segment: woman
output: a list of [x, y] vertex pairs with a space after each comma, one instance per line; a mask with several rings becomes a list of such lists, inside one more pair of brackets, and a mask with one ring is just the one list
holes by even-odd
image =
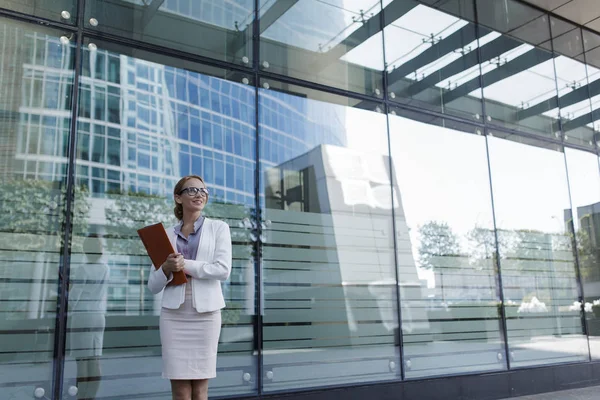
[[[217, 348], [221, 326], [221, 310], [225, 305], [220, 282], [226, 280], [230, 276], [232, 251], [229, 226], [224, 222], [203, 217], [202, 212], [209, 198], [209, 194], [204, 181], [200, 176], [191, 175], [181, 179], [174, 188], [175, 215], [180, 222], [174, 227], [168, 229], [167, 233], [176, 251], [157, 269], [152, 266], [148, 281], [149, 290], [155, 294], [163, 293], [160, 320], [160, 331], [163, 365], [163, 377], [171, 380], [173, 400], [208, 400], [208, 379], [216, 377], [216, 366]], [[173, 277], [173, 272], [184, 271], [189, 282], [181, 285], [169, 285]]]

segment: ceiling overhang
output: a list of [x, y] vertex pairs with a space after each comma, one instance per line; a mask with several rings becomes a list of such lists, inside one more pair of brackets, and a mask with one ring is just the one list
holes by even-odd
[[576, 24], [581, 25], [600, 33], [600, 1], [596, 0], [521, 0], [522, 2], [531, 4], [555, 14]]

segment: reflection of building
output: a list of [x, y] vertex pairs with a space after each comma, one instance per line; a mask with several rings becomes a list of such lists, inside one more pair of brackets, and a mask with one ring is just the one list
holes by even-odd
[[[178, 177], [189, 174], [200, 174], [205, 178], [212, 192], [212, 200], [254, 207], [255, 142], [255, 88], [248, 86], [99, 49], [93, 51], [85, 47], [80, 83], [79, 116], [77, 125], [76, 182], [90, 190], [92, 207], [87, 221], [76, 221], [94, 225], [97, 231], [106, 232], [105, 226], [115, 222], [107, 220], [107, 213], [119, 194], [143, 193], [161, 198], [168, 197]], [[0, 80], [4, 88], [10, 87], [9, 82], [19, 82], [19, 94], [3, 97], [3, 124], [0, 128], [2, 154], [0, 172], [2, 176], [48, 181], [64, 181], [67, 169], [71, 106], [70, 88], [73, 80], [73, 45], [42, 34], [26, 34], [28, 53], [13, 51], [14, 58], [5, 57], [11, 68], [4, 68]], [[289, 103], [276, 91], [265, 91], [261, 97], [261, 120], [263, 124], [262, 157], [265, 164], [277, 164], [322, 142], [344, 145], [343, 110], [332, 120], [324, 119], [320, 108], [312, 106], [304, 98]], [[126, 282], [140, 280], [139, 265], [131, 264], [128, 257], [112, 256], [113, 277], [125, 285], [110, 288], [110, 304], [136, 311], [143, 303], [143, 287]], [[17, 26], [8, 25], [5, 43], [12, 43], [11, 38], [24, 35]], [[161, 218], [163, 213], [154, 213], [151, 218]], [[148, 210], [156, 210], [158, 206], [153, 204]]]
[[[290, 275], [297, 274], [294, 284], [281, 293], [282, 297], [310, 299], [321, 285], [328, 285], [328, 297], [344, 300], [345, 307], [337, 309], [338, 314], [328, 311], [328, 320], [342, 324], [349, 332], [338, 334], [340, 346], [344, 337], [351, 345], [353, 337], [360, 338], [368, 327], [359, 322], [370, 319], [365, 314], [365, 301], [374, 301], [372, 318], [380, 319], [391, 336], [397, 327], [396, 317], [395, 286], [396, 279], [391, 213], [395, 209], [397, 236], [408, 238], [408, 230], [399, 198], [398, 186], [394, 187], [395, 204], [392, 204], [392, 192], [390, 186], [389, 157], [377, 154], [370, 155], [338, 146], [321, 145], [304, 154], [265, 171], [266, 218], [279, 226], [266, 243], [282, 243], [277, 237], [284, 232], [289, 239], [283, 242], [285, 247], [304, 249], [303, 258], [311, 261], [297, 263], [295, 252], [266, 251], [266, 258], [273, 258], [273, 269], [268, 271], [269, 279], [265, 285], [285, 283]], [[411, 296], [421, 297], [421, 286], [412, 256], [410, 240], [399, 242], [398, 252], [400, 261], [401, 289]], [[403, 328], [411, 331], [417, 329], [418, 321], [426, 325], [426, 318], [418, 315], [420, 311], [406, 309]], [[323, 312], [323, 305], [317, 300], [310, 309], [293, 310], [298, 320], [311, 321], [316, 318], [310, 314]], [[327, 336], [328, 325], [315, 325], [311, 337]], [[283, 270], [277, 270], [282, 263], [289, 266]]]
[[600, 220], [600, 203], [595, 203], [577, 208], [578, 224], [578, 229], [576, 233], [578, 241], [579, 261], [582, 277], [584, 293], [587, 301], [591, 301], [600, 299]]

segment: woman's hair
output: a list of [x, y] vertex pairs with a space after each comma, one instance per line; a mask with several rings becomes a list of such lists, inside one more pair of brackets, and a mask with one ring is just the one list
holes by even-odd
[[[173, 195], [179, 195], [185, 184], [185, 183], [191, 179], [197, 179], [201, 181], [205, 185], [203, 178], [197, 175], [189, 175], [180, 179], [174, 188]], [[183, 206], [175, 201], [174, 213], [175, 217], [179, 220], [183, 220]]]

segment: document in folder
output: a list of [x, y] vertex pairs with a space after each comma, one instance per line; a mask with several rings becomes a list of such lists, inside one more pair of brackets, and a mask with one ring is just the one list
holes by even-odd
[[[175, 252], [166, 232], [162, 224], [159, 223], [136, 230], [145, 247], [148, 254], [151, 259], [154, 266], [157, 269], [165, 262], [169, 255]], [[187, 279], [183, 271], [173, 272], [173, 280], [167, 285], [179, 285], [187, 282]]]

